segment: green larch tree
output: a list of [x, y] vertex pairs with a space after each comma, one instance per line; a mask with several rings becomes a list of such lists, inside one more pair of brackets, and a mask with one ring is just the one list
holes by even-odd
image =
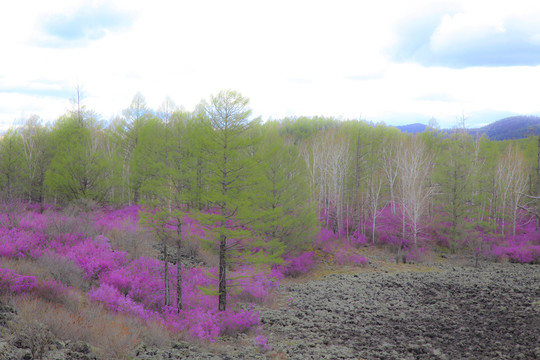
[[236, 91], [225, 90], [210, 98], [209, 102], [205, 106], [208, 130], [211, 136], [204, 141], [204, 148], [206, 152], [208, 167], [206, 200], [209, 205], [213, 207], [213, 214], [202, 215], [206, 224], [215, 224], [213, 229], [218, 239], [219, 266], [218, 283], [218, 308], [220, 312], [226, 310], [227, 302], [227, 270], [229, 262], [233, 260], [235, 250], [245, 250], [244, 241], [250, 233], [245, 227], [254, 222], [257, 214], [253, 214], [251, 203], [251, 192], [254, 186], [258, 170], [258, 162], [253, 152], [260, 138], [252, 133], [254, 129], [260, 122], [250, 119], [251, 111], [248, 107], [249, 100]]
[[[316, 229], [317, 225], [314, 206], [309, 204], [310, 193], [307, 184], [307, 177], [306, 164], [300, 156], [298, 149], [291, 140], [287, 140], [280, 136], [277, 123], [266, 123], [262, 129], [263, 135], [260, 151], [263, 155], [262, 173], [254, 192], [254, 204], [260, 218], [254, 225], [255, 230], [267, 241], [265, 245], [271, 249], [273, 257], [272, 261], [279, 261], [279, 256], [284, 250], [291, 252], [305, 249]], [[269, 246], [271, 242], [275, 246]]]
[[3, 137], [0, 141], [0, 185], [2, 190], [1, 193], [4, 201], [8, 203], [19, 198], [22, 194], [21, 182], [23, 174], [24, 154], [23, 145], [21, 139], [13, 129], [10, 129]]
[[45, 183], [54, 198], [62, 202], [68, 202], [81, 198], [102, 202], [106, 199], [112, 184], [112, 176], [113, 162], [104, 149], [104, 136], [102, 124], [91, 118], [84, 119], [82, 127], [78, 127], [80, 123], [77, 116], [69, 115], [58, 120], [54, 127], [51, 135], [56, 147], [51, 163], [45, 175]]
[[474, 143], [472, 137], [464, 132], [457, 129], [446, 138], [442, 140], [440, 144], [441, 148], [434, 173], [434, 178], [435, 182], [438, 186], [440, 203], [442, 205], [443, 215], [451, 225], [450, 230], [450, 236], [452, 240], [451, 245], [454, 249], [457, 244], [465, 235], [466, 226], [465, 218], [471, 209], [472, 199], [472, 180], [474, 153]]

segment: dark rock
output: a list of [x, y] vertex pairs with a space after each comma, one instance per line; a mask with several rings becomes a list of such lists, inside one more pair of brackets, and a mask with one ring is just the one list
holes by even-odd
[[[443, 271], [387, 273], [378, 272], [355, 275], [333, 275], [320, 280], [286, 286], [287, 296], [295, 298], [295, 309], [302, 309], [302, 316], [289, 307], [278, 310], [259, 309], [263, 323], [272, 324], [271, 331], [278, 336], [269, 338], [270, 346], [290, 355], [291, 359], [310, 358], [305, 354], [312, 354], [313, 358], [416, 359], [446, 359], [535, 358], [538, 349], [536, 343], [540, 335], [540, 314], [530, 304], [540, 297], [540, 268], [515, 264], [503, 266], [499, 264], [487, 264], [481, 269], [465, 267], [439, 265]], [[295, 339], [294, 345], [280, 339]], [[342, 356], [350, 351], [354, 356]]]
[[88, 354], [91, 352], [91, 348], [90, 347], [87, 343], [80, 341], [70, 345], [72, 351], [83, 354]]

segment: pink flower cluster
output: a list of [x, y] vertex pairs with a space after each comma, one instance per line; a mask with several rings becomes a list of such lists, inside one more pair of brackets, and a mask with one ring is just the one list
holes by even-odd
[[[103, 235], [88, 237], [83, 234], [63, 231], [63, 216], [49, 211], [46, 215], [30, 211], [21, 215], [18, 227], [0, 227], [0, 256], [8, 258], [38, 258], [44, 255], [53, 258], [64, 258], [70, 260], [83, 271], [84, 277], [96, 285], [88, 293], [89, 298], [102, 303], [111, 310], [162, 323], [166, 328], [184, 332], [193, 337], [214, 341], [221, 335], [247, 331], [260, 325], [257, 311], [241, 309], [234, 304], [245, 302], [262, 302], [278, 284], [284, 274], [274, 269], [263, 270], [245, 266], [229, 272], [232, 279], [229, 283], [228, 311], [217, 311], [217, 296], [211, 292], [217, 288], [217, 270], [200, 267], [188, 269], [182, 267], [182, 288], [183, 310], [177, 313], [176, 304], [177, 267], [170, 263], [168, 267], [169, 274], [170, 304], [165, 306], [164, 262], [159, 260], [143, 257], [131, 260], [126, 252], [113, 250], [107, 237]], [[0, 269], [0, 291], [19, 294], [32, 292], [43, 298], [59, 299], [70, 290], [62, 283], [55, 281], [38, 281], [34, 276], [22, 276], [9, 269]], [[120, 231], [131, 233], [139, 230], [139, 207], [129, 207], [124, 209], [103, 211], [94, 215], [95, 228], [104, 233], [108, 231]], [[194, 238], [204, 237], [204, 231], [195, 220], [185, 217], [184, 231]], [[84, 228], [82, 223], [71, 228]], [[64, 219], [72, 224], [75, 219]]]
[[313, 268], [314, 264], [315, 257], [315, 253], [312, 251], [309, 252], [304, 252], [297, 256], [286, 256], [283, 264], [275, 266], [274, 265], [274, 269], [286, 276], [296, 277], [306, 273]]
[[19, 294], [31, 291], [36, 285], [36, 278], [33, 276], [23, 276], [10, 269], [0, 268], [0, 293], [12, 293]]
[[94, 223], [96, 228], [102, 231], [120, 230], [132, 233], [139, 229], [139, 219], [140, 221], [139, 212], [142, 208], [137, 205], [133, 205], [117, 209], [104, 209], [94, 214]]

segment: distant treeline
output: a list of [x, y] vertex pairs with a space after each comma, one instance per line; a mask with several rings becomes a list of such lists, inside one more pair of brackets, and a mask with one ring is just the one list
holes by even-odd
[[[252, 118], [247, 99], [234, 92], [224, 92], [208, 101], [202, 101], [193, 112], [184, 111], [168, 100], [157, 110], [149, 109], [143, 96], [138, 93], [121, 115], [109, 122], [102, 121], [79, 100], [73, 110], [61, 116], [51, 124], [45, 124], [36, 116], [29, 117], [22, 125], [11, 128], [0, 141], [0, 197], [5, 201], [66, 204], [82, 198], [101, 204], [114, 205], [147, 202], [168, 197], [176, 186], [182, 197], [176, 201], [188, 209], [215, 209], [223, 200], [218, 193], [225, 181], [238, 182], [228, 190], [249, 194], [227, 211], [245, 210], [263, 212], [279, 211], [283, 214], [295, 215], [297, 230], [323, 213], [324, 225], [349, 237], [358, 232], [369, 233], [364, 227], [368, 218], [374, 227], [381, 209], [388, 207], [403, 213], [403, 232], [415, 242], [426, 219], [437, 213], [450, 225], [452, 239], [460, 239], [470, 222], [483, 222], [494, 231], [500, 231], [500, 224], [515, 224], [518, 217], [527, 214], [538, 221], [539, 203], [540, 139], [537, 135], [516, 140], [492, 141], [486, 135], [473, 136], [463, 128], [442, 132], [430, 126], [419, 134], [406, 134], [393, 127], [354, 120], [340, 120], [322, 117], [301, 117], [263, 122]], [[230, 180], [219, 181], [220, 161], [232, 161], [227, 169]], [[222, 126], [240, 115], [243, 119], [233, 131], [227, 134]], [[226, 152], [222, 148], [233, 136], [234, 141]]]

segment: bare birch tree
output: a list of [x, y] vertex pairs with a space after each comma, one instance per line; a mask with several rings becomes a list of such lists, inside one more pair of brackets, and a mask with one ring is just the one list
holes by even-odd
[[514, 146], [508, 146], [506, 151], [499, 160], [496, 171], [496, 188], [499, 195], [500, 203], [500, 217], [501, 231], [504, 235], [505, 227], [505, 219], [507, 218], [512, 224], [512, 235], [515, 236], [518, 213], [519, 206], [527, 185], [527, 174], [525, 162], [522, 154]]
[[402, 223], [404, 238], [406, 227], [406, 220], [410, 222], [412, 227], [412, 238], [414, 246], [417, 247], [418, 236], [420, 228], [420, 222], [426, 211], [434, 188], [428, 185], [433, 165], [433, 156], [427, 152], [423, 143], [417, 138], [412, 138], [409, 142], [403, 143], [398, 153], [399, 173], [401, 196], [401, 205], [403, 224]]
[[390, 201], [392, 213], [395, 214], [396, 210], [396, 204], [395, 191], [398, 173], [399, 173], [398, 152], [402, 146], [398, 140], [385, 138], [384, 145], [382, 148], [381, 157], [381, 166], [387, 182], [389, 187], [390, 197]]

